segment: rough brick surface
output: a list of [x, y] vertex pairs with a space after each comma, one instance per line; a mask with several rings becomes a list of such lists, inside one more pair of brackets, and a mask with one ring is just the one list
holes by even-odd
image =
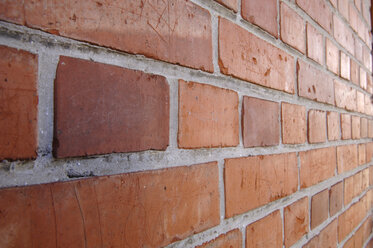
[[238, 8], [237, 4], [238, 6], [237, 0], [214, 0], [216, 1], [223, 5], [224, 6], [225, 6], [231, 9], [235, 12], [237, 12]]
[[338, 75], [339, 75], [339, 52], [338, 48], [332, 41], [327, 38], [326, 39], [326, 64], [328, 69], [334, 73]]
[[0, 138], [0, 160], [7, 159], [11, 160], [36, 158], [37, 140], [37, 110], [38, 100], [37, 91], [38, 69], [38, 59], [36, 55], [24, 51], [2, 46], [0, 46]]
[[344, 205], [347, 206], [351, 201], [354, 197], [354, 176], [352, 176], [345, 179], [344, 180], [344, 198], [343, 196], [344, 201]]
[[366, 163], [366, 145], [364, 144], [359, 144], [358, 147], [358, 161], [359, 165], [362, 165]]
[[351, 115], [347, 114], [341, 114], [340, 119], [341, 117], [341, 127], [342, 139], [351, 139], [352, 135], [351, 120]]
[[280, 130], [279, 125], [279, 104], [275, 102], [268, 101], [256, 98], [244, 96], [243, 100], [242, 113], [242, 127], [243, 143], [244, 147], [264, 146], [268, 146], [275, 145], [279, 144], [279, 134]]
[[340, 57], [340, 76], [348, 80], [350, 79], [350, 58], [345, 53], [341, 52]]
[[338, 146], [337, 149], [337, 161], [338, 173], [340, 174], [347, 171], [354, 169], [358, 165], [357, 146], [353, 144], [352, 145]]
[[300, 171], [300, 180], [301, 188], [305, 188], [311, 186], [329, 178], [334, 176], [336, 165], [336, 151], [335, 147], [330, 147], [328, 148], [324, 148], [311, 150], [299, 153], [300, 155], [300, 162], [301, 166]]
[[367, 76], [365, 70], [362, 68], [360, 68], [360, 87], [364, 89], [368, 88], [367, 87]]
[[316, 110], [310, 110], [308, 113], [308, 139], [309, 143], [318, 143], [325, 142], [326, 140], [326, 115], [324, 111]]
[[350, 61], [350, 71], [351, 81], [356, 84], [359, 85], [359, 66], [352, 58]]
[[240, 27], [225, 19], [219, 18], [219, 63], [220, 69], [223, 74], [230, 75], [257, 84], [271, 88], [284, 91], [290, 93], [294, 93], [294, 83], [295, 79], [294, 70], [294, 58], [285, 52], [262, 40]]
[[371, 142], [369, 143], [367, 143], [366, 146], [366, 161], [367, 163], [371, 162], [373, 154], [373, 143]]
[[365, 113], [365, 97], [363, 92], [357, 91], [356, 92], [356, 97], [357, 111], [361, 113]]
[[220, 219], [219, 214], [218, 169], [215, 163], [208, 163], [199, 165], [147, 172], [108, 176], [83, 180], [20, 188], [2, 189], [0, 193], [0, 216], [2, 220], [0, 227], [3, 237], [10, 237], [1, 241], [2, 247], [27, 247], [31, 245], [38, 247], [49, 247], [53, 246], [64, 247], [92, 247], [98, 244], [102, 244], [112, 247], [118, 247], [124, 245], [130, 247], [155, 247], [164, 246], [170, 243], [219, 224]]
[[329, 210], [330, 216], [333, 216], [342, 209], [343, 199], [343, 184], [344, 183], [340, 182], [331, 187], [329, 195]]
[[224, 248], [222, 247], [236, 248], [240, 248], [242, 245], [242, 234], [240, 230], [239, 229], [235, 229], [227, 233], [223, 234], [219, 236], [215, 239], [213, 240], [196, 247], [197, 248], [214, 248], [219, 247]]
[[[282, 236], [282, 224], [280, 211], [275, 211], [269, 215], [247, 226], [246, 231], [246, 247], [268, 247], [281, 248], [283, 243]], [[272, 232], [268, 232], [269, 229]]]
[[352, 135], [352, 139], [360, 139], [360, 117], [358, 116], [352, 116], [351, 122], [351, 126], [352, 130], [351, 131]]
[[340, 139], [340, 125], [339, 114], [335, 112], [328, 112], [327, 115], [327, 126], [328, 136], [328, 140], [336, 140]]
[[320, 232], [320, 234], [315, 237], [302, 248], [308, 248], [327, 247], [337, 247], [337, 229], [338, 225], [337, 224], [337, 220], [335, 220], [332, 222]]
[[54, 153], [57, 158], [118, 152], [140, 151], [151, 149], [164, 150], [168, 147], [169, 125], [169, 87], [164, 77], [152, 75], [141, 72], [69, 57], [60, 57], [55, 83], [55, 110]]
[[348, 110], [352, 110], [352, 111], [356, 110], [357, 106], [356, 105], [356, 90], [349, 86], [343, 83], [338, 81], [334, 81], [335, 83], [334, 87], [335, 93], [335, 103], [337, 107], [344, 108]]
[[367, 138], [368, 134], [368, 122], [367, 118], [361, 117], [360, 124], [361, 138]]
[[[297, 190], [298, 181], [297, 178], [297, 160], [295, 152], [287, 154], [249, 157], [225, 160], [224, 176], [225, 192], [225, 203], [226, 217], [231, 217], [235, 215], [240, 214], [268, 203], [291, 194]], [[276, 161], [275, 165], [272, 161]]]
[[238, 96], [236, 92], [208, 85], [191, 82], [186, 82], [180, 79], [179, 84], [179, 119], [178, 144], [180, 148], [222, 147], [231, 146], [237, 146], [239, 141], [238, 104]]
[[332, 27], [332, 14], [331, 10], [327, 4], [322, 0], [316, 0], [312, 1], [306, 0], [296, 0], [297, 5], [301, 8], [317, 22], [328, 32], [331, 33]]
[[289, 247], [299, 240], [302, 236], [308, 232], [309, 228], [308, 227], [309, 223], [308, 196], [299, 200], [291, 205], [287, 206], [284, 210], [284, 224], [285, 242], [285, 247]]
[[321, 102], [330, 104], [334, 104], [334, 95], [333, 80], [326, 73], [322, 72], [316, 68], [307, 63], [303, 62], [302, 60], [298, 60], [297, 68], [298, 78], [298, 94], [303, 97]]
[[246, 20], [262, 28], [268, 32], [272, 35], [276, 37], [278, 36], [277, 17], [277, 12], [278, 12], [276, 0], [261, 0], [263, 1], [257, 0], [243, 0], [241, 3], [242, 12], [241, 13], [242, 17]]
[[329, 201], [329, 190], [325, 190], [313, 196], [311, 200], [311, 229], [313, 229], [319, 225], [327, 219], [328, 217], [329, 205], [328, 207]]
[[334, 37], [337, 41], [341, 45], [346, 49], [352, 54], [354, 54], [354, 38], [351, 30], [344, 23], [340, 18], [335, 15], [333, 15], [334, 31]]
[[288, 144], [300, 144], [306, 142], [306, 114], [305, 107], [297, 105], [286, 103], [282, 103], [281, 108], [281, 112], [282, 134], [282, 139], [283, 143]]
[[324, 62], [324, 55], [323, 42], [323, 38], [322, 34], [317, 31], [310, 23], [307, 23], [307, 56], [309, 57], [318, 63], [322, 65]]
[[363, 201], [359, 201], [351, 206], [351, 207], [341, 214], [338, 218], [338, 240], [339, 242], [345, 239], [348, 234], [355, 228], [364, 217], [366, 213], [366, 210], [365, 205]]

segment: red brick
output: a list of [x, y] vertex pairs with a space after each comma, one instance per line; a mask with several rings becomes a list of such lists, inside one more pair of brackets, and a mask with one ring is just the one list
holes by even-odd
[[3, 46], [0, 46], [0, 138], [0, 160], [7, 159], [11, 160], [37, 158], [37, 111], [38, 100], [37, 91], [38, 69], [38, 56], [25, 51]]
[[357, 111], [361, 113], [365, 113], [365, 97], [363, 92], [357, 91], [356, 90], [356, 95], [357, 107]]
[[305, 143], [306, 139], [306, 111], [305, 107], [288, 103], [281, 103], [281, 111], [282, 133], [282, 142], [285, 144], [298, 144]]
[[[365, 114], [370, 115], [372, 116], [373, 114], [373, 106], [372, 104], [373, 102], [370, 95], [366, 94], [365, 94], [364, 98], [365, 106]], [[368, 128], [368, 132], [369, 134], [369, 130]]]
[[339, 242], [340, 242], [345, 239], [347, 235], [351, 233], [354, 228], [358, 225], [365, 216], [366, 214], [365, 204], [363, 200], [354, 204], [338, 217], [338, 238]]
[[360, 126], [361, 130], [360, 128], [361, 132], [361, 138], [367, 138], [368, 134], [368, 120], [366, 118], [362, 117], [361, 116]]
[[350, 78], [350, 58], [345, 53], [341, 52], [340, 57], [340, 66], [341, 70], [340, 75], [341, 77], [346, 79], [349, 80]]
[[[360, 193], [367, 189], [370, 185], [370, 181], [369, 183], [370, 177], [370, 172], [369, 168], [364, 169], [361, 173], [362, 173], [362, 178], [361, 189]], [[364, 150], [365, 152], [365, 149]]]
[[335, 112], [327, 112], [327, 120], [328, 136], [328, 140], [339, 140], [340, 138], [340, 125], [339, 114]]
[[309, 224], [308, 203], [308, 196], [299, 200], [291, 205], [287, 206], [284, 210], [284, 224], [285, 242], [285, 247], [290, 247], [299, 240], [302, 236], [308, 232], [309, 228], [308, 229]]
[[342, 15], [348, 22], [349, 19], [349, 4], [348, 6], [349, 0], [338, 0], [338, 9], [339, 11]]
[[233, 91], [205, 84], [202, 84], [180, 80], [179, 83], [179, 119], [178, 142], [180, 148], [222, 147], [237, 146], [239, 141], [238, 99], [237, 93]]
[[335, 220], [332, 222], [320, 232], [320, 234], [315, 237], [302, 248], [309, 248], [328, 247], [337, 247], [337, 229], [338, 225], [337, 224], [337, 220]]
[[356, 84], [359, 85], [359, 66], [352, 58], [350, 61], [350, 69], [351, 81]]
[[263, 1], [255, 0], [243, 0], [241, 4], [242, 8], [241, 14], [244, 19], [262, 28], [273, 36], [278, 37], [277, 16], [278, 11], [277, 6], [277, 0], [261, 0]]
[[358, 147], [358, 159], [359, 165], [362, 165], [366, 163], [366, 145], [364, 144], [359, 144]]
[[164, 150], [168, 147], [169, 133], [169, 87], [164, 77], [152, 75], [141, 72], [69, 57], [60, 57], [55, 83], [55, 115], [54, 144], [54, 155], [59, 158], [65, 157], [80, 156], [118, 152], [141, 151], [151, 149]]
[[351, 115], [345, 114], [341, 114], [341, 127], [342, 139], [351, 139], [352, 134], [351, 119]]
[[362, 68], [360, 68], [360, 87], [364, 89], [367, 89], [367, 76], [365, 70]]
[[343, 247], [344, 248], [355, 248], [354, 245], [354, 236], [351, 236], [351, 238], [347, 240], [347, 243], [346, 241]]
[[356, 104], [356, 90], [349, 86], [343, 83], [338, 81], [334, 81], [335, 83], [335, 103], [337, 107], [344, 108], [348, 110], [350, 110], [355, 111], [357, 107]]
[[243, 143], [244, 147], [264, 146], [279, 145], [279, 134], [280, 130], [279, 123], [279, 104], [275, 102], [268, 101], [251, 97], [243, 96], [242, 119], [242, 127]]
[[[370, 236], [370, 235], [372, 232], [373, 225], [372, 220], [372, 219], [370, 216], [364, 223], [362, 227], [364, 231], [363, 232], [363, 240], [364, 242], [367, 241]], [[367, 248], [372, 247], [370, 246], [366, 246]]]
[[280, 33], [282, 41], [283, 41], [299, 51], [304, 54], [306, 53], [306, 49], [305, 45], [306, 41], [306, 37], [305, 24], [303, 20], [295, 11], [290, 8], [283, 2], [281, 2], [281, 7], [280, 14], [281, 12], [280, 21]]
[[332, 27], [332, 14], [331, 10], [324, 0], [316, 0], [312, 1], [306, 0], [296, 0], [297, 5], [301, 8], [326, 30], [327, 32], [331, 33]]
[[197, 248], [216, 248], [220, 247], [222, 248], [226, 247], [233, 248], [240, 248], [242, 245], [242, 235], [240, 230], [239, 229], [235, 229], [227, 233], [223, 234], [219, 236], [215, 239], [211, 241], [205, 243], [200, 246], [195, 247]]
[[325, 142], [326, 140], [326, 116], [324, 111], [316, 110], [310, 110], [308, 113], [308, 139], [309, 143], [316, 143]]
[[343, 184], [344, 183], [340, 182], [331, 187], [329, 197], [329, 210], [330, 216], [333, 216], [342, 209], [343, 199]]
[[323, 191], [318, 193], [312, 197], [311, 202], [311, 229], [313, 229], [319, 225], [327, 219], [328, 217], [329, 205], [328, 207], [329, 201], [329, 192], [327, 189]]
[[338, 75], [339, 75], [339, 51], [337, 46], [331, 41], [327, 38], [326, 39], [326, 64], [328, 69]]
[[117, 247], [124, 245], [130, 247], [155, 247], [164, 246], [170, 243], [219, 224], [220, 220], [219, 212], [218, 168], [215, 162], [199, 165], [147, 172], [107, 176], [85, 180], [73, 181], [20, 188], [0, 189], [0, 217], [4, 220], [0, 224], [3, 237], [10, 237], [2, 240], [2, 247], [29, 247], [32, 243], [36, 247], [81, 247], [85, 246], [90, 247], [100, 244], [104, 244], [111, 247]]
[[371, 142], [369, 143], [367, 143], [366, 146], [366, 162], [369, 163], [371, 162], [373, 154], [373, 143]]
[[357, 152], [357, 146], [353, 144], [352, 145], [338, 146], [337, 149], [337, 160], [338, 174], [349, 171], [357, 167], [358, 163]]
[[354, 246], [355, 248], [362, 247], [363, 247], [364, 242], [363, 240], [364, 230], [362, 225], [355, 233], [353, 237], [354, 241]]
[[301, 188], [305, 188], [316, 184], [329, 178], [334, 176], [336, 165], [336, 151], [335, 147], [324, 148], [311, 150], [299, 153], [300, 157], [300, 178]]
[[[229, 218], [235, 215], [243, 213], [276, 200], [294, 193], [297, 189], [298, 183], [297, 177], [298, 171], [296, 153], [291, 153], [287, 154], [282, 154], [248, 157], [225, 160], [224, 176], [225, 192], [225, 204], [226, 217]], [[276, 161], [275, 165], [272, 161]]]
[[365, 66], [365, 67], [369, 68], [373, 68], [371, 66], [371, 56], [369, 48], [367, 48], [367, 47], [363, 45], [363, 62]]
[[318, 63], [322, 65], [323, 65], [324, 58], [323, 39], [323, 35], [316, 30], [311, 24], [307, 23], [307, 53], [308, 57], [309, 57]]
[[333, 81], [331, 77], [325, 73], [321, 71], [307, 63], [303, 62], [302, 60], [298, 60], [297, 66], [298, 82], [298, 94], [303, 97], [320, 102], [331, 104], [334, 105], [334, 92]]
[[[277, 210], [269, 215], [247, 226], [246, 231], [246, 247], [268, 247], [281, 248], [283, 243], [282, 236], [282, 223], [280, 211]], [[268, 230], [272, 230], [269, 233]]]
[[344, 205], [347, 206], [351, 201], [354, 197], [354, 177], [352, 176], [345, 179], [344, 180]]
[[238, 5], [237, 0], [214, 0], [226, 7], [233, 10], [235, 12], [237, 12], [238, 8]]
[[373, 120], [368, 120], [368, 136], [369, 138], [373, 138]]
[[244, 29], [223, 18], [219, 18], [219, 63], [220, 69], [223, 74], [230, 75], [256, 84], [294, 94], [294, 84], [295, 80], [294, 69], [294, 58], [285, 52], [250, 33]]
[[352, 139], [360, 139], [360, 117], [358, 116], [352, 116]]
[[369, 167], [369, 186], [372, 186], [373, 184], [373, 167]]
[[334, 37], [337, 41], [339, 43], [352, 54], [354, 54], [354, 38], [352, 32], [347, 25], [345, 25], [343, 21], [340, 18], [335, 15], [333, 15], [334, 31]]

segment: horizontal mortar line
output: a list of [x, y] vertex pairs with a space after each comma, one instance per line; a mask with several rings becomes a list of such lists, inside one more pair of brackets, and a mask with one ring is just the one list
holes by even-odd
[[370, 248], [368, 247], [367, 246], [369, 242], [370, 242], [373, 237], [373, 233], [370, 234], [370, 235], [363, 245], [364, 248]]

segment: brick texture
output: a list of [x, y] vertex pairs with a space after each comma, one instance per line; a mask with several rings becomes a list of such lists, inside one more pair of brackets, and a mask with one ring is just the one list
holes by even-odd
[[324, 59], [323, 38], [322, 34], [317, 31], [311, 24], [307, 23], [307, 56], [315, 61], [320, 64], [323, 64]]
[[219, 236], [215, 239], [213, 240], [196, 247], [197, 248], [208, 248], [223, 247], [236, 248], [240, 248], [242, 244], [242, 235], [240, 230], [236, 229], [234, 229], [234, 230], [227, 233]]
[[342, 209], [343, 199], [343, 184], [344, 183], [340, 182], [331, 187], [329, 194], [329, 210], [330, 216], [333, 216]]
[[336, 140], [340, 139], [340, 127], [339, 114], [335, 112], [327, 112], [327, 124], [328, 140]]
[[297, 105], [286, 103], [282, 103], [281, 108], [281, 113], [282, 135], [282, 139], [283, 143], [288, 144], [300, 144], [306, 142], [306, 116], [305, 107]]
[[320, 232], [320, 234], [315, 237], [303, 247], [306, 248], [326, 247], [337, 247], [337, 226], [338, 228], [337, 220], [335, 220], [332, 222]]
[[299, 240], [303, 235], [307, 233], [309, 229], [308, 227], [309, 223], [308, 204], [308, 196], [299, 200], [291, 205], [287, 206], [284, 210], [284, 219], [285, 247], [289, 247]]
[[357, 167], [358, 162], [357, 147], [356, 145], [352, 144], [353, 145], [338, 146], [337, 149], [337, 163], [338, 173], [340, 174], [347, 171], [351, 170]]
[[345, 79], [350, 80], [350, 58], [345, 53], [341, 52], [340, 57], [340, 76]]
[[334, 90], [335, 88], [335, 103], [337, 107], [343, 108], [354, 111], [357, 107], [356, 102], [356, 90], [351, 87], [350, 87], [345, 84], [338, 81], [335, 81]]
[[214, 0], [216, 1], [224, 6], [225, 6], [231, 9], [235, 12], [237, 12], [238, 8], [237, 4], [238, 6], [237, 0]]
[[322, 0], [316, 0], [312, 1], [304, 0], [296, 0], [297, 5], [301, 8], [309, 15], [328, 32], [331, 33], [332, 27], [332, 14], [331, 10], [327, 4]]
[[287, 5], [283, 2], [281, 2], [280, 9], [281, 16], [280, 17], [280, 34], [283, 41], [299, 51], [304, 54], [306, 53], [306, 48], [305, 43], [306, 35], [305, 24], [302, 18], [294, 11]]
[[309, 143], [318, 143], [325, 142], [326, 140], [326, 115], [324, 111], [314, 110], [310, 110], [308, 113], [308, 139]]
[[311, 200], [311, 229], [313, 229], [319, 225], [327, 219], [328, 217], [329, 205], [328, 207], [329, 199], [329, 190], [325, 190], [313, 196]]
[[359, 66], [352, 58], [350, 61], [350, 69], [351, 81], [354, 83], [358, 85], [359, 83]]
[[333, 15], [334, 31], [334, 37], [340, 45], [342, 45], [348, 51], [352, 54], [354, 54], [354, 38], [352, 32], [349, 28], [348, 26], [344, 25], [343, 21], [338, 17], [335, 15]]
[[341, 127], [342, 139], [351, 139], [352, 136], [351, 115], [345, 114], [341, 114], [340, 119], [341, 117]]
[[358, 116], [352, 116], [351, 121], [351, 126], [352, 130], [351, 131], [352, 135], [352, 139], [360, 139], [360, 117]]
[[339, 52], [338, 48], [332, 41], [327, 38], [326, 39], [326, 64], [328, 69], [334, 73], [339, 75]]

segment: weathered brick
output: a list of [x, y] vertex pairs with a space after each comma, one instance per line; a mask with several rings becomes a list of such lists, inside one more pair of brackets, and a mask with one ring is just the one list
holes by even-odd
[[346, 79], [349, 80], [350, 78], [350, 58], [345, 53], [341, 52], [340, 55], [340, 70], [341, 68], [340, 75], [341, 77]]
[[279, 125], [279, 104], [275, 102], [269, 101], [264, 100], [256, 98], [244, 96], [243, 98], [242, 115], [242, 129], [243, 143], [244, 147], [264, 146], [279, 145], [279, 134], [280, 130]]
[[335, 97], [335, 103], [337, 107], [344, 108], [348, 110], [350, 110], [355, 111], [357, 107], [356, 106], [356, 90], [349, 86], [343, 83], [338, 81], [334, 81]]
[[[225, 194], [225, 204], [226, 217], [231, 217], [248, 211], [291, 194], [297, 190], [298, 182], [297, 177], [298, 171], [296, 153], [283, 154], [260, 156], [248, 157], [225, 160], [224, 176]], [[272, 161], [276, 161], [275, 165]]]
[[[25, 51], [3, 46], [0, 46], [0, 138], [0, 160], [7, 159], [11, 160], [36, 158], [37, 154], [37, 110], [38, 100], [37, 91], [38, 69], [38, 56]], [[8, 14], [13, 15], [13, 13]]]
[[334, 176], [336, 165], [336, 151], [335, 147], [324, 148], [311, 150], [302, 152], [299, 153], [300, 157], [300, 165], [301, 163], [300, 172], [300, 180], [301, 188], [306, 188]]
[[298, 94], [303, 97], [321, 102], [330, 104], [334, 105], [334, 90], [333, 81], [330, 76], [307, 63], [303, 62], [302, 60], [298, 60], [297, 66], [298, 82]]
[[360, 68], [360, 87], [364, 89], [368, 88], [367, 87], [367, 76], [365, 70], [362, 68]]
[[337, 160], [338, 174], [349, 171], [357, 167], [358, 163], [357, 152], [357, 146], [354, 144], [350, 145], [340, 146], [337, 147]]
[[209, 85], [192, 82], [186, 82], [179, 79], [179, 119], [178, 142], [180, 148], [222, 147], [233, 146], [237, 146], [239, 141], [238, 99], [237, 93], [231, 90], [224, 89]]
[[285, 247], [290, 247], [295, 243], [305, 234], [309, 231], [308, 225], [309, 227], [308, 200], [308, 196], [299, 200], [291, 205], [287, 206], [284, 210], [284, 219]]
[[318, 63], [322, 65], [323, 65], [324, 58], [323, 39], [323, 35], [316, 30], [310, 23], [307, 23], [307, 56], [309, 57]]
[[297, 5], [301, 8], [326, 30], [327, 32], [331, 33], [332, 27], [332, 14], [331, 10], [327, 4], [322, 0], [316, 0], [312, 1], [306, 0], [296, 0]]
[[318, 143], [325, 142], [326, 140], [326, 116], [324, 111], [316, 110], [310, 110], [308, 113], [308, 139], [309, 143]]
[[214, 0], [226, 7], [233, 10], [235, 12], [237, 12], [238, 8], [238, 4], [237, 0]]
[[352, 139], [360, 139], [360, 117], [358, 116], [352, 116]]
[[241, 14], [244, 19], [262, 28], [268, 32], [273, 36], [278, 37], [277, 16], [278, 11], [277, 6], [277, 0], [265, 0], [261, 1], [257, 0], [243, 0], [241, 3], [241, 10], [242, 8]]
[[200, 246], [195, 247], [197, 248], [208, 248], [223, 247], [236, 248], [240, 248], [242, 245], [242, 235], [240, 230], [239, 229], [235, 229], [227, 233], [223, 234], [219, 236], [213, 240], [205, 243]]
[[[277, 210], [265, 217], [247, 226], [246, 231], [246, 247], [268, 247], [281, 248], [283, 243], [282, 236], [282, 223], [280, 211]], [[268, 232], [269, 229], [272, 232]]]
[[351, 139], [352, 135], [351, 119], [351, 115], [347, 114], [341, 114], [341, 127], [342, 139]]
[[327, 219], [328, 217], [329, 205], [328, 207], [329, 201], [329, 192], [327, 189], [323, 191], [318, 193], [312, 197], [311, 202], [311, 229], [313, 229], [319, 225]]
[[298, 144], [305, 143], [306, 139], [306, 112], [305, 107], [288, 103], [281, 103], [281, 111], [282, 133], [282, 142], [285, 144]]
[[365, 113], [365, 97], [363, 92], [357, 91], [356, 92], [356, 97], [357, 107], [357, 111], [361, 113]]
[[368, 120], [366, 118], [362, 117], [361, 118], [360, 122], [361, 138], [367, 138], [368, 134]]
[[343, 21], [337, 16], [333, 14], [334, 32], [334, 37], [337, 41], [339, 43], [352, 54], [354, 54], [354, 38], [352, 32], [347, 25], [345, 25]]
[[343, 199], [343, 184], [344, 183], [340, 182], [331, 187], [329, 197], [329, 210], [330, 216], [333, 216], [342, 209]]
[[339, 52], [338, 48], [332, 41], [327, 38], [326, 39], [326, 64], [328, 69], [334, 73], [338, 75], [339, 75], [339, 60], [340, 62], [339, 56]]
[[219, 63], [220, 69], [223, 74], [230, 75], [256, 84], [283, 91], [294, 94], [294, 84], [295, 80], [294, 69], [294, 58], [285, 52], [264, 41], [235, 24], [225, 19], [219, 18]]
[[141, 72], [69, 57], [61, 56], [59, 61], [55, 83], [55, 109], [54, 154], [57, 158], [121, 152], [140, 151], [151, 149], [164, 150], [168, 147], [169, 136], [169, 87], [164, 77], [152, 75]]
[[306, 41], [306, 37], [305, 24], [302, 18], [293, 10], [287, 5], [283, 2], [281, 2], [280, 13], [280, 34], [282, 41], [283, 41], [299, 51], [304, 54], [306, 53], [306, 47], [305, 45]]
[[339, 140], [340, 138], [340, 125], [339, 114], [336, 112], [327, 112], [327, 120], [328, 136], [328, 140]]
[[349, 0], [338, 0], [338, 9], [339, 11], [342, 15], [348, 22], [349, 19], [349, 4], [348, 6]]
[[338, 225], [337, 224], [337, 220], [335, 220], [332, 222], [326, 227], [315, 237], [308, 242], [303, 248], [308, 248], [327, 247], [337, 247], [337, 229]]
[[358, 159], [359, 165], [362, 165], [366, 163], [366, 145], [364, 144], [359, 144], [358, 147]]
[[359, 66], [351, 57], [350, 64], [350, 69], [351, 81], [356, 84], [359, 85], [359, 70], [360, 72]]

